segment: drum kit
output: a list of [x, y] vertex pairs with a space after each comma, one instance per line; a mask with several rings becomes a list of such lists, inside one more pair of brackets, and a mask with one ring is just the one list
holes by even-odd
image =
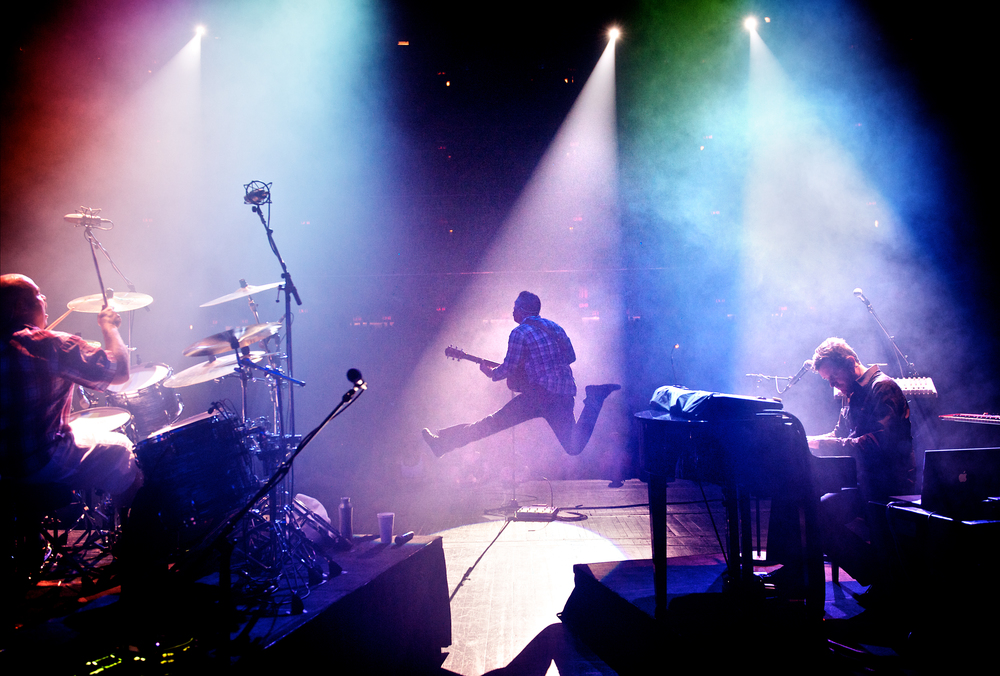
[[[242, 505], [260, 485], [257, 475], [269, 470], [288, 448], [274, 440], [274, 429], [264, 429], [261, 421], [249, 422], [246, 417], [246, 389], [252, 377], [246, 372], [265, 361], [269, 365], [267, 379], [272, 391], [280, 387], [278, 380], [280, 353], [248, 349], [253, 345], [273, 339], [278, 342], [282, 322], [267, 322], [230, 329], [199, 340], [182, 351], [185, 356], [211, 358], [175, 374], [169, 364], [147, 363], [131, 368], [127, 382], [109, 386], [104, 394], [107, 406], [78, 407], [67, 419], [75, 433], [123, 432], [132, 440], [147, 482], [157, 486], [161, 522], [175, 540], [176, 549], [193, 544], [217, 521]], [[245, 408], [241, 417], [221, 409], [183, 417], [184, 405], [180, 392], [183, 388], [231, 377], [241, 377]], [[136, 310], [152, 303], [152, 296], [133, 293], [107, 295], [108, 305], [120, 313]], [[256, 316], [252, 292], [279, 287], [279, 283], [251, 287], [241, 280], [240, 290], [209, 302], [205, 306], [242, 298], [249, 300]], [[67, 304], [72, 312], [97, 313], [103, 308], [99, 295], [77, 298]], [[79, 402], [99, 402], [100, 393], [83, 391]]]
[[[273, 590], [275, 578], [315, 581], [328, 575], [319, 569], [324, 558], [330, 571], [339, 570], [327, 551], [320, 551], [309, 542], [299, 526], [304, 520], [320, 532], [327, 550], [350, 547], [350, 542], [292, 497], [291, 463], [312, 437], [368, 387], [357, 373], [355, 385], [329, 417], [303, 440], [294, 430], [294, 387], [306, 384], [292, 377], [291, 327], [284, 321], [261, 322], [253, 295], [276, 288], [285, 294], [285, 317], [291, 316], [291, 299], [302, 304], [258, 205], [269, 203], [269, 194], [247, 184], [248, 200], [264, 224], [272, 250], [281, 264], [284, 281], [252, 286], [241, 279], [239, 289], [203, 303], [204, 308], [236, 300], [247, 300], [255, 322], [208, 336], [183, 349], [184, 356], [209, 358], [176, 374], [166, 363], [147, 363], [131, 368], [128, 381], [108, 387], [101, 407], [97, 394], [78, 388], [68, 422], [75, 432], [122, 432], [131, 438], [144, 478], [144, 489], [154, 496], [159, 520], [175, 569], [196, 557], [204, 559], [211, 550], [227, 551], [224, 560], [240, 567], [242, 582]], [[209, 410], [185, 418], [180, 389], [236, 376], [241, 381], [242, 405], [238, 412], [227, 402], [214, 402]], [[136, 292], [126, 277], [130, 292], [111, 291], [77, 298], [68, 303], [69, 310], [47, 327], [52, 329], [72, 312], [99, 313], [105, 306], [126, 314], [152, 304], [153, 297]], [[92, 232], [110, 221], [96, 217], [97, 210], [83, 208], [65, 219], [86, 229], [85, 237], [91, 245], [99, 283], [103, 286], [96, 254], [99, 249], [111, 260]], [[266, 381], [273, 409], [272, 416], [249, 420], [247, 398], [250, 382]], [[289, 573], [289, 569], [304, 567], [309, 574]]]

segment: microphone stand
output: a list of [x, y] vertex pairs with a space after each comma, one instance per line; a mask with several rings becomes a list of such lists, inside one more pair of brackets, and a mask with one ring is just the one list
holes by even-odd
[[[286, 342], [286, 355], [288, 375], [294, 376], [293, 359], [293, 323], [291, 311], [291, 298], [294, 297], [297, 305], [302, 306], [302, 301], [286, 264], [278, 249], [273, 236], [273, 230], [269, 227], [270, 209], [266, 220], [259, 204], [271, 204], [269, 192], [264, 192], [262, 197], [252, 198], [252, 211], [257, 214], [263, 226], [271, 249], [277, 259], [282, 270], [281, 276], [284, 281], [282, 289], [285, 294]], [[289, 419], [288, 430], [291, 435], [295, 435], [294, 390], [289, 388]], [[246, 188], [255, 184], [251, 183]], [[269, 189], [271, 184], [266, 184]]]
[[[189, 560], [194, 572], [201, 570], [210, 552], [216, 550], [220, 553], [219, 572], [220, 596], [219, 601], [223, 618], [228, 618], [233, 607], [231, 580], [231, 558], [234, 547], [230, 539], [238, 524], [246, 517], [256, 504], [290, 473], [294, 460], [325, 427], [331, 421], [357, 400], [368, 386], [359, 376], [334, 409], [315, 429], [305, 436], [295, 449], [277, 468], [252, 498], [203, 539], [208, 544]], [[228, 663], [230, 635], [225, 619], [220, 627], [218, 653], [223, 663]], [[333, 526], [327, 526], [327, 537], [333, 536], [337, 543], [345, 542], [350, 545]], [[335, 575], [342, 573], [342, 568], [327, 554], [330, 574]], [[187, 568], [182, 560], [172, 568], [171, 574], [181, 576]], [[293, 600], [293, 606], [297, 612], [302, 612], [301, 599], [296, 596]], [[315, 558], [314, 548], [310, 558]], [[286, 546], [281, 553], [289, 551]]]
[[[108, 251], [98, 240], [93, 230], [110, 230], [114, 225], [113, 221], [101, 218], [97, 215], [102, 210], [98, 208], [79, 207], [78, 212], [82, 217], [76, 225], [84, 227], [84, 237], [90, 246], [92, 257], [100, 286], [103, 303], [102, 308], [108, 307], [108, 299], [113, 297], [113, 291], [105, 287], [100, 270], [96, 253], [99, 248], [113, 268], [125, 282], [130, 292], [136, 293], [136, 287], [115, 262]], [[132, 347], [131, 341], [134, 319], [134, 314], [130, 312], [128, 318], [128, 339], [127, 344], [129, 357], [131, 357]], [[70, 313], [66, 313], [46, 328], [52, 328]], [[101, 227], [105, 223], [109, 223], [111, 227]], [[150, 311], [147, 305], [146, 312]]]
[[864, 295], [860, 289], [856, 289], [853, 294], [865, 304], [869, 312], [889, 342], [893, 356], [896, 360], [901, 378], [916, 376], [916, 371], [914, 365], [908, 362], [908, 357], [900, 349], [875, 311], [871, 303]]
[[[789, 389], [793, 383], [794, 376], [777, 376], [758, 373], [746, 373], [745, 377], [755, 378], [757, 382], [774, 380], [775, 384], [776, 393], [780, 395]], [[787, 380], [790, 382], [782, 388], [779, 381]]]
[[[298, 384], [302, 382], [294, 380], [293, 319], [290, 298], [294, 297], [296, 304], [301, 306], [302, 302], [287, 266], [279, 251], [273, 236], [273, 230], [269, 227], [270, 215], [270, 185], [259, 181], [252, 181], [244, 186], [246, 194], [243, 202], [252, 205], [252, 211], [257, 214], [265, 231], [270, 247], [280, 265], [284, 282], [281, 288], [285, 295], [285, 358], [287, 362], [287, 374], [292, 384]], [[278, 416], [277, 431], [282, 451], [285, 451], [286, 439], [295, 437], [295, 416], [294, 387], [290, 384], [288, 392], [288, 421], [286, 426], [284, 416]], [[279, 381], [277, 389], [278, 410], [282, 411], [281, 394], [281, 385]], [[263, 204], [268, 204], [268, 215], [266, 219], [261, 208]], [[294, 477], [290, 480], [289, 493], [293, 493]]]
[[108, 304], [107, 295], [100, 270], [96, 252], [98, 247], [103, 248], [97, 240], [92, 231], [93, 225], [85, 225], [84, 237], [88, 242], [90, 246], [93, 261], [101, 290], [100, 293], [103, 303], [103, 308], [107, 308]]

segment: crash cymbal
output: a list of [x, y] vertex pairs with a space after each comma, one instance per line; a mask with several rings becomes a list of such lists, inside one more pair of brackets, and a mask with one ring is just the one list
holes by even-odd
[[[131, 292], [115, 292], [112, 297], [107, 299], [109, 307], [118, 312], [132, 311], [149, 305], [153, 302], [153, 298], [146, 294]], [[103, 308], [104, 297], [100, 294], [94, 294], [73, 299], [66, 305], [70, 310], [83, 313], [99, 313]]]
[[245, 298], [256, 293], [279, 287], [281, 282], [276, 282], [263, 285], [246, 285], [234, 292], [220, 297], [202, 304], [200, 307], [207, 307], [234, 300]]
[[[237, 369], [237, 355], [233, 354], [198, 364], [180, 372], [163, 381], [164, 386], [170, 388], [179, 388], [210, 381], [235, 374]], [[248, 358], [255, 363], [260, 361], [267, 355], [262, 351], [252, 351]]]
[[207, 337], [194, 343], [184, 350], [184, 356], [192, 357], [217, 355], [241, 347], [246, 347], [258, 341], [275, 334], [281, 327], [281, 322], [270, 322], [242, 327], [236, 327]]

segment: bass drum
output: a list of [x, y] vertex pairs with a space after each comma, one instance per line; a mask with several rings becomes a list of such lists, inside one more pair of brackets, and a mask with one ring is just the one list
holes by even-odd
[[211, 531], [242, 507], [257, 489], [257, 483], [252, 475], [250, 458], [244, 447], [236, 419], [220, 413], [204, 413], [157, 431], [137, 444], [136, 454], [144, 475], [144, 484], [171, 546], [175, 551], [196, 548]]
[[162, 363], [149, 363], [139, 367], [132, 369], [128, 381], [118, 385], [112, 385], [107, 388], [107, 399], [109, 404], [129, 410], [134, 418], [134, 425], [138, 438], [142, 439], [177, 420], [183, 411], [183, 403], [177, 391], [163, 386], [162, 382], [172, 375], [172, 368]]

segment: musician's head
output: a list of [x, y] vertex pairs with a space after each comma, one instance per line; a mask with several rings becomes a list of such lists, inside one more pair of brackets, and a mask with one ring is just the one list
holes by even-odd
[[541, 303], [539, 296], [527, 291], [522, 291], [514, 302], [513, 316], [514, 320], [520, 325], [526, 317], [531, 316], [540, 315]]
[[864, 372], [864, 367], [861, 363], [856, 352], [842, 338], [830, 337], [816, 348], [813, 357], [813, 369], [831, 385], [846, 394], [850, 393], [853, 384]]
[[19, 274], [5, 274], [0, 277], [0, 319], [4, 333], [16, 331], [24, 324], [28, 324], [39, 327], [43, 327], [47, 324], [46, 299], [37, 285], [29, 277]]

